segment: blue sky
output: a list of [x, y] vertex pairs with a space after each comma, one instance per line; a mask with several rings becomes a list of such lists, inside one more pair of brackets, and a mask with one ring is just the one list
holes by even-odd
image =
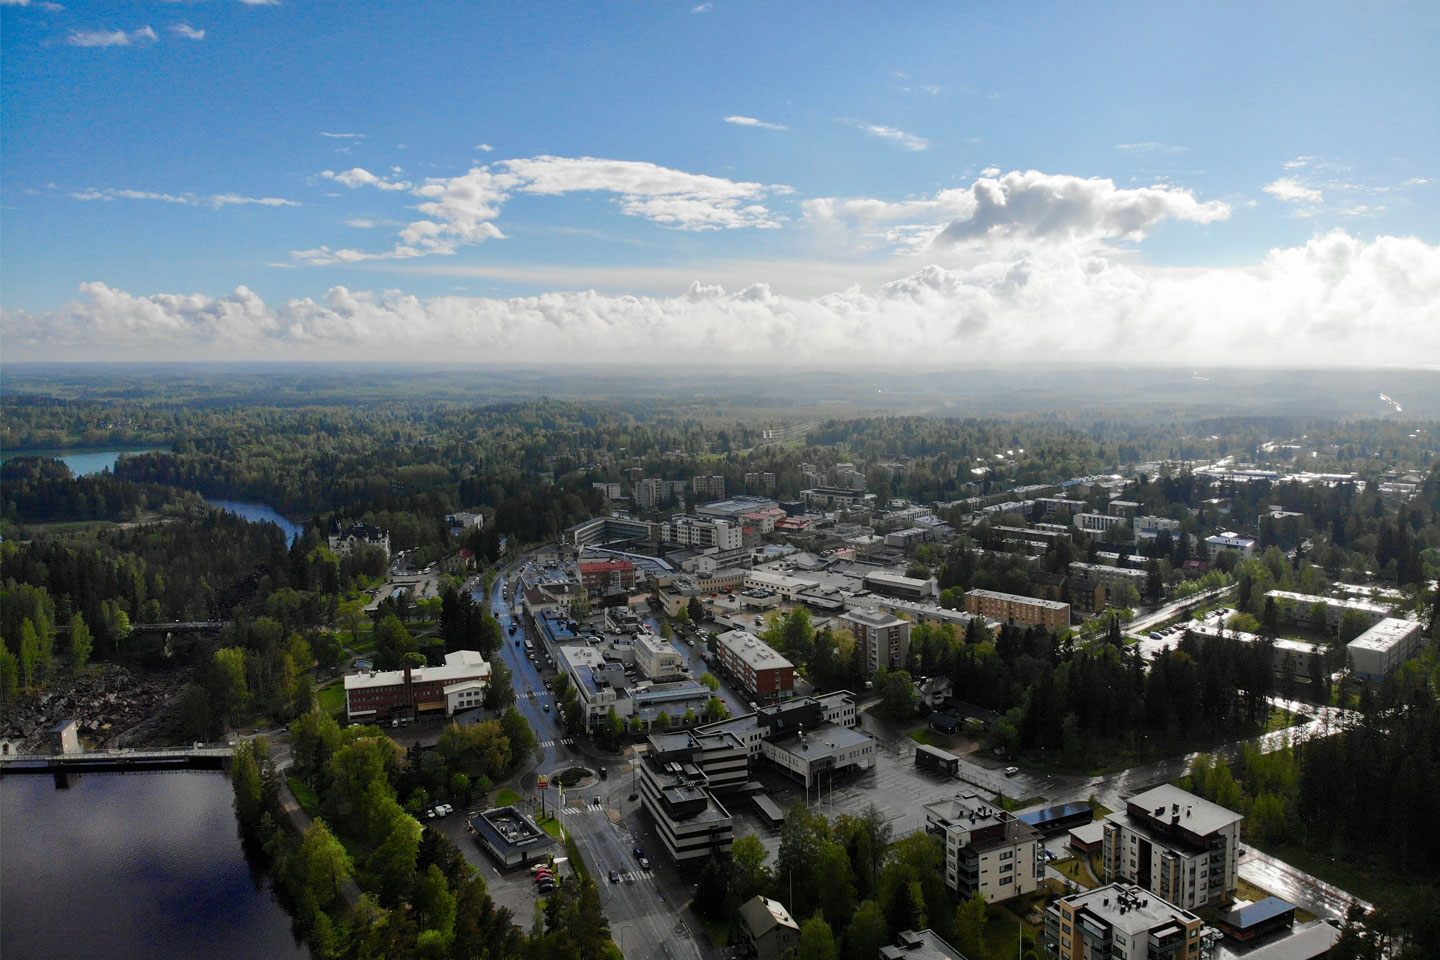
[[238, 2], [6, 3], [0, 6], [4, 329], [11, 358], [341, 355], [387, 357], [395, 330], [410, 331], [408, 355], [442, 357], [456, 341], [515, 359], [642, 352], [712, 350], [741, 325], [814, 360], [966, 357], [977, 351], [1020, 352], [1089, 330], [1095, 354], [1154, 360], [1183, 332], [1223, 355], [1261, 329], [1255, 362], [1280, 362], [1298, 335], [1312, 343], [1307, 363], [1333, 355], [1388, 361], [1375, 337], [1425, 336], [1440, 299], [1440, 8], [1428, 3], [1112, 4], [575, 3], [571, 4]]

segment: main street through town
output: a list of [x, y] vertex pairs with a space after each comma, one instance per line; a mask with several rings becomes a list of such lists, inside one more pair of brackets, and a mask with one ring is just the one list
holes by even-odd
[[[614, 938], [628, 960], [710, 960], [721, 955], [699, 931], [699, 923], [685, 907], [693, 888], [693, 881], [682, 877], [666, 857], [632, 794], [636, 793], [629, 758], [564, 730], [553, 695], [543, 685], [555, 672], [541, 667], [543, 655], [537, 648], [534, 662], [525, 654], [525, 629], [518, 612], [518, 597], [505, 595], [514, 585], [511, 577], [526, 561], [524, 557], [498, 573], [487, 598], [477, 589], [476, 595], [490, 604], [505, 637], [503, 660], [513, 673], [518, 706], [533, 729], [538, 745], [532, 767], [521, 776], [521, 787], [531, 796], [540, 796], [535, 787], [537, 774], [552, 774], [572, 766], [608, 770], [608, 778], [594, 786], [569, 792], [560, 808], [560, 826], [573, 841], [599, 887], [602, 905]], [[545, 798], [546, 809], [553, 811], [560, 802], [560, 791], [552, 786]], [[650, 868], [642, 868], [634, 854], [636, 847], [646, 852]], [[613, 869], [619, 882], [608, 880]]]
[[[513, 674], [518, 706], [530, 723], [538, 744], [533, 765], [521, 778], [521, 786], [533, 797], [537, 773], [553, 774], [571, 766], [608, 770], [608, 778], [568, 793], [560, 810], [560, 821], [598, 883], [605, 913], [627, 957], [642, 960], [712, 960], [721, 954], [700, 931], [698, 920], [684, 908], [693, 890], [693, 878], [683, 877], [667, 859], [638, 803], [631, 754], [603, 750], [597, 743], [565, 730], [545, 680], [554, 676], [538, 648], [533, 661], [525, 652], [526, 633], [513, 592], [516, 572], [530, 559], [523, 558], [498, 572], [487, 597], [477, 588], [476, 597], [488, 603], [501, 625], [505, 640], [502, 658]], [[862, 727], [881, 742], [875, 771], [831, 791], [819, 804], [825, 813], [858, 812], [872, 802], [882, 809], [898, 836], [924, 828], [923, 805], [970, 788], [1017, 798], [1046, 797], [1046, 804], [1094, 798], [1112, 810], [1124, 809], [1125, 798], [1185, 774], [1195, 754], [1152, 762], [1099, 776], [1051, 774], [1028, 770], [1006, 777], [999, 764], [964, 756], [957, 779], [946, 784], [915, 774], [913, 763], [914, 742], [862, 712]], [[1342, 918], [1353, 897], [1298, 869], [1246, 846], [1240, 867], [1241, 877], [1322, 917]], [[1277, 699], [1273, 705], [1308, 715], [1305, 723], [1215, 749], [1233, 759], [1251, 742], [1267, 752], [1295, 740], [1330, 734], [1346, 719], [1341, 711]], [[692, 646], [680, 640], [671, 641], [698, 677], [705, 671], [703, 632]], [[748, 709], [744, 697], [723, 681], [719, 693], [735, 713]], [[1146, 622], [1157, 623], [1180, 612], [1180, 604], [1150, 613]], [[545, 797], [547, 811], [560, 804], [559, 790], [552, 788]], [[639, 866], [634, 849], [642, 848], [650, 859], [649, 869]], [[778, 838], [767, 832], [760, 839], [773, 854]], [[1047, 844], [1063, 856], [1063, 837]], [[785, 803], [791, 799], [780, 785], [775, 797]], [[737, 835], [750, 829], [737, 820]], [[645, 618], [658, 633], [658, 620]], [[608, 881], [613, 869], [619, 882]]]

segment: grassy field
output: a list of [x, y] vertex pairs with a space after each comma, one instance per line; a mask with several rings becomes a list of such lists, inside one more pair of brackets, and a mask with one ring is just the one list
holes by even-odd
[[1098, 881], [1091, 872], [1087, 864], [1078, 857], [1067, 857], [1054, 862], [1050, 865], [1082, 888], [1089, 889], [1098, 885]]
[[520, 802], [522, 798], [520, 794], [512, 789], [507, 788], [499, 790], [495, 797], [495, 806], [508, 806], [516, 804]]
[[923, 744], [942, 749], [948, 749], [951, 745], [951, 738], [940, 735], [928, 728], [922, 727], [909, 733], [909, 738]]
[[561, 827], [558, 819], [552, 816], [536, 817], [536, 823], [549, 834], [556, 839], [560, 839], [561, 835]]
[[1017, 936], [1029, 937], [1034, 944], [1040, 942], [1042, 931], [1034, 925], [1022, 919], [1006, 905], [990, 904], [987, 909], [987, 920], [984, 933], [988, 956], [992, 958], [1009, 958], [1018, 956], [1021, 952], [1017, 950]]
[[1023, 799], [1014, 799], [1000, 792], [993, 801], [1001, 806], [1005, 811], [1013, 812], [1047, 801], [1045, 796], [1036, 796]]
[[316, 702], [320, 709], [332, 715], [343, 715], [345, 708], [345, 694], [343, 684], [339, 683], [333, 683], [316, 691]]
[[312, 788], [296, 777], [287, 777], [287, 781], [299, 804], [304, 812], [312, 817], [317, 816], [319, 809], [319, 800]]

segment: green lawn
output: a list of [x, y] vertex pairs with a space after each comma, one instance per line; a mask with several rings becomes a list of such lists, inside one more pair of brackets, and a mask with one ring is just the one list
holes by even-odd
[[1002, 793], [998, 793], [993, 801], [1001, 806], [1004, 810], [1012, 812], [1029, 807], [1047, 800], [1045, 796], [1036, 796], [1024, 799], [1013, 799]]
[[520, 802], [522, 798], [518, 792], [512, 789], [506, 788], [498, 791], [495, 797], [495, 805], [501, 807], [514, 805]]
[[942, 736], [927, 728], [922, 727], [909, 733], [911, 739], [923, 744], [942, 749], [949, 749], [951, 738]]
[[313, 789], [307, 784], [295, 777], [287, 777], [288, 784], [302, 810], [312, 818], [319, 814], [319, 800]]
[[551, 816], [546, 816], [535, 819], [537, 824], [554, 838], [560, 839], [561, 835], [561, 827], [558, 819]]
[[333, 683], [316, 691], [316, 701], [321, 710], [332, 715], [344, 714], [346, 701], [343, 683]]
[[1067, 857], [1050, 864], [1069, 879], [1081, 887], [1087, 889], [1093, 888], [1098, 884], [1088, 867], [1082, 860], [1076, 857]]
[[1021, 952], [1017, 948], [1017, 936], [1023, 935], [1030, 938], [1032, 942], [1037, 943], [1041, 940], [1041, 931], [1033, 925], [1023, 920], [1006, 906], [991, 903], [987, 908], [987, 920], [984, 930], [988, 956], [997, 960], [1019, 956]]

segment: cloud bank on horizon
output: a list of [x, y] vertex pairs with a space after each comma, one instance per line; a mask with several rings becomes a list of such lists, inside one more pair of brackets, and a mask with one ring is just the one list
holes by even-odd
[[161, 356], [178, 359], [388, 359], [618, 361], [737, 360], [784, 357], [800, 363], [917, 363], [926, 368], [987, 360], [1171, 361], [1255, 364], [1432, 363], [1440, 354], [1440, 248], [1412, 238], [1383, 237], [1367, 243], [1336, 229], [1294, 249], [1276, 250], [1253, 268], [1155, 269], [1067, 246], [1033, 250], [963, 268], [930, 265], [868, 293], [855, 288], [809, 299], [780, 295], [761, 282], [733, 292], [696, 281], [683, 296], [608, 296], [585, 290], [504, 299], [454, 296], [421, 298], [395, 291], [376, 293], [333, 287], [321, 299], [301, 298], [270, 305], [244, 286], [227, 296], [165, 294], [137, 295], [96, 282], [85, 285], [74, 302], [40, 315], [16, 310], [3, 316], [10, 358], [116, 359]]
[[[1156, 30], [1153, 9], [1134, 0], [1089, 10], [1060, 5], [999, 21], [984, 7], [945, 4], [923, 15], [869, 4], [764, 4], [756, 0], [641, 6], [558, 0], [540, 17], [529, 6], [458, 5], [441, 26], [406, 5], [356, 5], [345, 31], [329, 30], [306, 5], [267, 0], [107, 8], [37, 0], [0, 0], [0, 137], [6, 144], [0, 322], [4, 359], [247, 359], [706, 360], [914, 364], [1024, 361], [1434, 364], [1440, 356], [1440, 99], [1440, 59], [1432, 55], [1440, 5], [1361, 7], [1322, 1], [1298, 36], [1290, 16], [1233, 0], [1217, 0], [1176, 30]], [[1223, 67], [1194, 51], [1232, 49]], [[1234, 48], [1234, 22], [1244, 20], [1247, 42]]]

